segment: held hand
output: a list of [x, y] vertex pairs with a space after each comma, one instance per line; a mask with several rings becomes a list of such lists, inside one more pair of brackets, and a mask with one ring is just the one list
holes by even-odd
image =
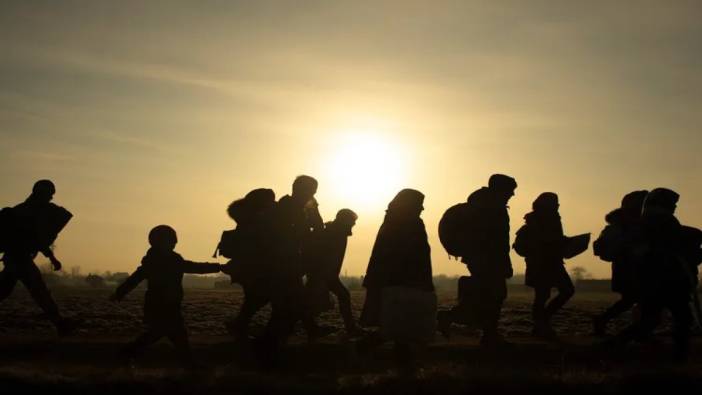
[[58, 259], [53, 256], [51, 256], [50, 259], [50, 261], [53, 267], [54, 271], [60, 271], [62, 268], [62, 264]]

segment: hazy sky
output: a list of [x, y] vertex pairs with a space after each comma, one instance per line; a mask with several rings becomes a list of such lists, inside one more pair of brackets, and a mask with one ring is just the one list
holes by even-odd
[[[192, 260], [208, 260], [223, 229], [233, 227], [224, 210], [230, 201], [257, 187], [271, 187], [282, 197], [297, 174], [309, 174], [321, 181], [318, 196], [323, 217], [329, 221], [342, 206], [354, 209], [361, 215], [350, 243], [344, 271], [363, 274], [386, 204], [401, 187], [413, 187], [426, 193], [424, 217], [432, 247], [435, 273], [464, 274], [463, 265], [448, 260], [436, 237], [437, 220], [446, 208], [463, 200], [495, 171], [513, 175], [520, 184], [510, 205], [513, 233], [540, 191], [558, 192], [566, 233], [600, 232], [607, 212], [618, 205], [623, 194], [631, 190], [667, 186], [680, 192], [679, 219], [702, 228], [702, 188], [699, 173], [702, 168], [702, 4], [698, 1], [527, 1], [348, 1], [162, 1], [0, 1], [0, 204], [12, 206], [25, 198], [35, 180], [50, 177], [57, 185], [56, 202], [70, 209], [76, 216], [57, 241], [57, 254], [67, 266], [81, 266], [83, 271], [133, 271], [146, 249], [148, 229], [162, 222], [174, 226], [181, 237], [177, 250]], [[609, 275], [609, 265], [595, 260], [590, 250], [567, 265], [582, 265], [597, 276]], [[524, 271], [523, 259], [514, 257], [516, 271]]]

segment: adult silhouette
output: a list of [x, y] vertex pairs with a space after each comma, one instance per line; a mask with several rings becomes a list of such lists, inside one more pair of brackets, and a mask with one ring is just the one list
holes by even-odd
[[309, 247], [314, 239], [324, 227], [323, 221], [319, 213], [317, 202], [314, 198], [318, 187], [318, 180], [306, 175], [296, 177], [292, 187], [292, 194], [283, 196], [277, 203], [274, 216], [275, 227], [273, 232], [275, 257], [270, 273], [270, 293], [272, 312], [261, 342], [259, 351], [264, 365], [268, 367], [277, 363], [280, 347], [285, 344], [298, 321], [302, 320], [309, 339], [313, 340], [331, 332], [331, 328], [318, 326], [314, 321], [314, 317], [306, 302], [303, 278], [309, 271], [310, 263], [306, 258]]
[[656, 188], [649, 193], [644, 202], [641, 220], [641, 236], [638, 244], [635, 248], [640, 287], [641, 320], [628, 326], [612, 340], [613, 344], [622, 344], [637, 338], [649, 336], [658, 325], [662, 310], [667, 309], [671, 312], [673, 319], [674, 360], [682, 362], [688, 359], [690, 330], [692, 315], [689, 305], [691, 293], [696, 283], [686, 257], [685, 235], [682, 227], [674, 215], [680, 195], [667, 188]]
[[460, 218], [465, 223], [457, 225], [462, 229], [459, 235], [459, 253], [471, 274], [470, 281], [471, 288], [470, 292], [475, 300], [470, 302], [475, 305], [466, 309], [466, 301], [459, 300], [459, 304], [449, 311], [439, 312], [439, 329], [447, 335], [452, 322], [463, 322], [466, 311], [476, 315], [475, 319], [477, 324], [482, 330], [481, 347], [499, 347], [509, 345], [499, 332], [498, 323], [503, 303], [507, 295], [506, 279], [512, 278], [513, 272], [510, 256], [510, 227], [507, 203], [514, 194], [517, 184], [514, 178], [501, 174], [493, 174], [489, 179], [487, 187], [483, 187], [473, 192], [468, 198]]
[[62, 264], [55, 256], [51, 248], [59, 233], [72, 218], [72, 214], [65, 209], [51, 202], [56, 191], [55, 185], [49, 180], [39, 180], [34, 184], [31, 195], [23, 202], [11, 208], [2, 209], [5, 225], [5, 249], [3, 258], [4, 268], [0, 275], [0, 302], [10, 295], [19, 280], [23, 283], [36, 303], [44, 312], [55, 326], [59, 335], [68, 335], [75, 329], [76, 321], [62, 317], [52, 296], [43, 279], [40, 271], [33, 261], [39, 252], [49, 259], [55, 271], [61, 270]]
[[606, 327], [609, 322], [623, 313], [633, 308], [639, 299], [639, 281], [633, 249], [640, 238], [641, 226], [641, 215], [644, 201], [649, 192], [645, 190], [632, 191], [623, 197], [620, 207], [607, 214], [605, 218], [607, 225], [593, 245], [594, 253], [603, 260], [612, 262], [612, 272], [611, 283], [612, 291], [620, 294], [621, 298], [593, 319], [593, 331], [595, 335], [602, 336], [606, 334]]
[[[564, 234], [560, 216], [558, 196], [551, 192], [546, 192], [539, 195], [532, 205], [533, 211], [525, 215], [525, 225], [518, 231], [514, 246], [518, 253], [525, 257], [526, 265], [525, 281], [526, 285], [533, 288], [535, 293], [532, 309], [533, 325], [533, 335], [549, 339], [554, 339], [558, 336], [551, 326], [551, 319], [556, 313], [574, 294], [575, 288], [565, 268], [563, 251], [566, 239]], [[553, 287], [558, 290], [558, 295], [549, 301]]]
[[[424, 194], [412, 189], [402, 189], [389, 204], [382, 224], [377, 235], [362, 286], [366, 287], [366, 297], [360, 319], [361, 326], [379, 327], [384, 316], [392, 315], [393, 311], [383, 311], [388, 305], [384, 298], [388, 297], [388, 289], [398, 287], [433, 293], [432, 269], [431, 264], [430, 249], [424, 224], [420, 216], [423, 209]], [[395, 341], [395, 355], [401, 368], [411, 369], [413, 360], [410, 344], [400, 341]], [[370, 334], [358, 343], [360, 350], [365, 351], [380, 344], [386, 340], [380, 331]], [[420, 323], [411, 321], [403, 323], [409, 332], [413, 331], [412, 327]]]
[[223, 271], [231, 276], [232, 281], [240, 284], [244, 291], [244, 300], [236, 317], [225, 324], [231, 334], [241, 339], [247, 339], [249, 332], [249, 326], [254, 315], [270, 301], [270, 274], [274, 267], [276, 240], [274, 236], [275, 193], [270, 189], [260, 188], [251, 191], [243, 199], [239, 199], [231, 203], [227, 210], [228, 214], [237, 224], [235, 229], [224, 232], [218, 248], [220, 254], [230, 259]]

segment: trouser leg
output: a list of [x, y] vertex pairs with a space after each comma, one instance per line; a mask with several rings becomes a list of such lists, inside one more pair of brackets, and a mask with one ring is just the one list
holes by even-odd
[[330, 292], [337, 297], [340, 313], [344, 322], [345, 327], [347, 331], [355, 328], [356, 326], [352, 311], [350, 293], [348, 290], [338, 278], [333, 279], [335, 280], [330, 281], [328, 285]]
[[232, 322], [234, 327], [238, 334], [243, 335], [247, 334], [251, 322], [256, 313], [268, 303], [269, 299], [263, 291], [247, 285], [244, 289], [244, 301], [237, 316]]
[[296, 310], [295, 303], [300, 303], [299, 299], [295, 299], [296, 294], [295, 287], [296, 282], [288, 278], [275, 278], [272, 284], [270, 296], [271, 306], [271, 316], [265, 328], [263, 336], [259, 343], [258, 356], [263, 366], [269, 368], [275, 365], [279, 362], [281, 348], [287, 341], [289, 337], [293, 332], [296, 323], [300, 317]]
[[547, 321], [571, 299], [575, 292], [575, 289], [573, 283], [567, 275], [561, 279], [557, 285], [558, 292], [557, 296], [550, 301], [547, 305], [545, 309], [545, 318]]
[[673, 325], [674, 355], [677, 360], [683, 361], [687, 359], [689, 351], [689, 345], [691, 326], [693, 319], [691, 310], [690, 310], [688, 301], [686, 297], [680, 297], [672, 300], [668, 303], [668, 307], [671, 312], [673, 319]]
[[663, 305], [659, 298], [653, 297], [648, 297], [641, 300], [640, 303], [641, 316], [638, 322], [634, 322], [619, 333], [615, 339], [620, 343], [624, 344], [637, 339], [643, 339], [651, 335], [660, 322], [661, 313], [663, 309]]
[[180, 361], [183, 366], [192, 366], [193, 360], [191, 348], [189, 342], [187, 330], [183, 321], [174, 323], [172, 328], [168, 331], [167, 336], [174, 346]]
[[628, 294], [623, 294], [621, 298], [611, 306], [604, 311], [600, 317], [601, 320], [605, 323], [617, 317], [627, 311], [633, 308], [636, 303], [636, 298]]
[[484, 301], [480, 308], [479, 314], [484, 337], [491, 337], [499, 335], [498, 326], [502, 308], [506, 295], [506, 283], [504, 278], [479, 278], [475, 280], [480, 282], [479, 288]]
[[54, 324], [58, 324], [61, 319], [58, 308], [52, 296], [43, 279], [39, 270], [33, 262], [31, 265], [28, 265], [22, 269], [20, 279], [23, 283], [36, 303], [45, 313]]
[[551, 294], [551, 289], [548, 287], [536, 287], [534, 290], [534, 300], [532, 306], [532, 315], [534, 326], [542, 325], [547, 321], [546, 314], [546, 304]]

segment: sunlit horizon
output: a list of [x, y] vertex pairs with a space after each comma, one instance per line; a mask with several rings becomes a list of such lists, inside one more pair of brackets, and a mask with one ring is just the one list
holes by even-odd
[[[146, 236], [151, 227], [165, 222], [179, 231], [178, 252], [192, 260], [209, 261], [222, 230], [234, 227], [225, 210], [230, 202], [261, 186], [274, 189], [278, 198], [289, 193], [295, 176], [305, 173], [319, 180], [318, 200], [325, 222], [345, 206], [360, 214], [348, 247], [343, 273], [363, 275], [388, 202], [402, 188], [415, 188], [426, 194], [424, 219], [431, 244], [434, 274], [465, 275], [465, 266], [449, 259], [437, 239], [437, 224], [444, 211], [487, 183], [490, 173], [504, 173], [515, 177], [519, 185], [510, 205], [512, 238], [539, 192], [558, 192], [566, 234], [600, 233], [606, 215], [632, 190], [668, 187], [680, 193], [678, 217], [685, 224], [702, 228], [702, 162], [701, 103], [702, 9], [694, 2], [644, 2], [634, 6], [623, 3], [442, 2], [426, 4], [386, 1], [367, 4], [352, 2], [277, 3], [273, 6], [242, 2], [201, 2], [194, 11], [191, 3], [75, 2], [8, 2], [0, 6], [0, 172], [2, 206], [14, 205], [25, 199], [37, 179], [50, 178], [57, 184], [56, 202], [76, 215], [56, 242], [57, 253], [68, 267], [80, 266], [83, 272], [132, 271], [148, 247]], [[589, 251], [567, 262], [568, 267], [583, 266], [595, 277], [609, 277], [611, 266], [600, 261]], [[524, 260], [513, 254], [514, 271], [524, 272]]]

